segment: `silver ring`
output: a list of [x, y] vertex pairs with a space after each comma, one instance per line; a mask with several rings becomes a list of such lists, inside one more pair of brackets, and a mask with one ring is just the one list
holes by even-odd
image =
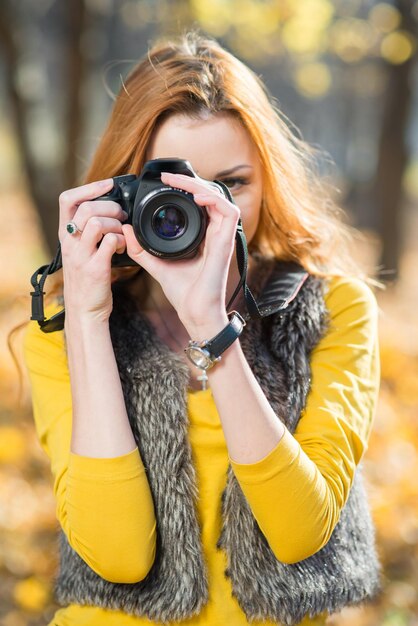
[[67, 232], [71, 235], [74, 235], [78, 233], [82, 233], [83, 232], [77, 225], [74, 221], [71, 221], [66, 224], [66, 228]]

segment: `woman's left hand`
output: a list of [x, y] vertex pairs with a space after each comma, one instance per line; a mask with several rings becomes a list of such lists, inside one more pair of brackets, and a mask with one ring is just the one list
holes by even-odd
[[240, 213], [239, 208], [228, 200], [221, 192], [209, 187], [206, 181], [180, 174], [162, 173], [160, 178], [164, 184], [192, 193], [197, 204], [206, 207], [209, 220], [205, 238], [196, 256], [190, 259], [180, 260], [161, 259], [149, 253], [141, 247], [135, 236], [131, 225], [124, 224], [122, 228], [127, 244], [127, 252], [132, 259], [146, 270], [153, 278], [159, 282], [168, 300], [176, 310], [180, 319], [190, 334], [196, 334], [197, 328], [209, 332], [218, 332], [228, 321], [225, 302], [227, 281], [232, 254], [234, 250], [236, 229]]

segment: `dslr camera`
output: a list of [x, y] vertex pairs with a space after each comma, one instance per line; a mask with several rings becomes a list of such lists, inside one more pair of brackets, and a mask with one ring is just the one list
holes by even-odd
[[[197, 177], [191, 165], [187, 160], [175, 158], [169, 159], [155, 159], [146, 162], [139, 176], [131, 174], [113, 177], [114, 185], [112, 191], [94, 200], [110, 200], [119, 203], [129, 216], [124, 223], [132, 225], [134, 234], [142, 247], [155, 256], [166, 259], [185, 259], [195, 255], [205, 235], [208, 222], [207, 210], [193, 201], [193, 194], [162, 184], [161, 175], [163, 171]], [[113, 254], [112, 265], [117, 267], [138, 265], [126, 254]], [[227, 192], [220, 184], [210, 181], [205, 181], [226, 196]]]

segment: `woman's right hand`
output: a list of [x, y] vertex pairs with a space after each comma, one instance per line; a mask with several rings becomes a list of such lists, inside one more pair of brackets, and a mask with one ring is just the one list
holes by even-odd
[[[59, 197], [60, 212], [59, 225], [59, 238], [61, 245], [64, 282], [64, 298], [67, 315], [74, 315], [97, 319], [101, 321], [108, 320], [112, 309], [111, 276], [111, 259], [114, 253], [123, 253], [127, 245], [120, 223], [128, 218], [118, 203], [111, 201], [93, 201], [93, 199], [103, 195], [113, 188], [113, 178], [91, 183], [65, 191]], [[73, 235], [67, 232], [66, 225], [72, 220], [82, 232], [77, 232]]]

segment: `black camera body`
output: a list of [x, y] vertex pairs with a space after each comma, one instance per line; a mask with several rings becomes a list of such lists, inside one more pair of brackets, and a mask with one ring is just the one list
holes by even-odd
[[[155, 256], [167, 259], [184, 259], [195, 255], [205, 235], [208, 222], [207, 210], [195, 203], [192, 194], [163, 184], [160, 177], [163, 171], [197, 177], [191, 165], [187, 160], [175, 158], [169, 159], [156, 159], [146, 162], [139, 177], [131, 174], [113, 177], [114, 185], [112, 191], [94, 200], [111, 200], [119, 203], [129, 216], [124, 223], [132, 225], [135, 236], [142, 247]], [[127, 253], [113, 255], [112, 266], [116, 267], [133, 266], [137, 265], [127, 254]], [[221, 186], [214, 182], [206, 181], [209, 185], [225, 193]]]

